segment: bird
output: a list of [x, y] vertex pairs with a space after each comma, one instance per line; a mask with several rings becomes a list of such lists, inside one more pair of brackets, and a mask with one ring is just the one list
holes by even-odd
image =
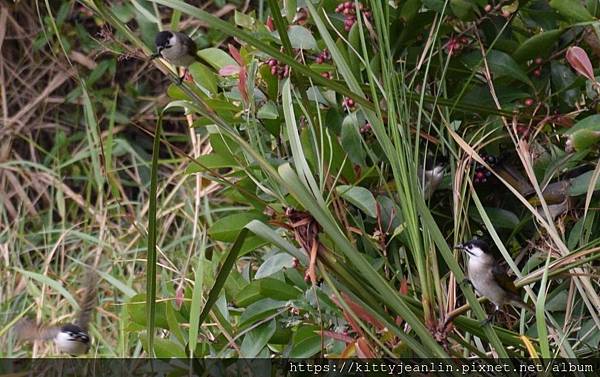
[[22, 318], [14, 325], [14, 331], [19, 342], [31, 342], [39, 340], [46, 341], [52, 340], [60, 352], [75, 356], [83, 355], [88, 352], [91, 344], [91, 339], [88, 330], [90, 320], [96, 305], [97, 289], [96, 285], [97, 281], [97, 277], [94, 273], [90, 272], [86, 283], [84, 295], [80, 303], [80, 310], [76, 320], [72, 323], [56, 326], [47, 326], [40, 324], [29, 318]]
[[492, 254], [491, 249], [487, 243], [480, 239], [474, 239], [456, 246], [455, 248], [466, 252], [469, 256], [469, 260], [467, 265], [468, 271], [468, 280], [474, 288], [478, 295], [487, 297], [495, 306], [495, 311], [483, 322], [488, 323], [492, 321], [502, 305], [508, 304], [529, 310], [534, 311], [533, 307], [522, 300], [514, 283], [513, 279], [508, 276], [504, 268], [501, 267], [499, 262], [496, 257]]
[[[156, 52], [150, 56], [151, 60], [159, 57], [164, 59], [168, 62], [178, 67], [184, 67], [186, 70], [193, 63], [199, 60], [197, 53], [198, 48], [194, 40], [184, 33], [171, 31], [160, 31], [155, 38]], [[179, 79], [179, 85], [185, 76], [185, 72]]]
[[447, 163], [447, 158], [443, 156], [439, 156], [435, 161], [432, 157], [428, 157], [425, 162], [424, 166], [419, 167], [418, 174], [419, 181], [422, 185], [424, 198], [429, 199], [433, 193], [439, 186], [443, 179]]

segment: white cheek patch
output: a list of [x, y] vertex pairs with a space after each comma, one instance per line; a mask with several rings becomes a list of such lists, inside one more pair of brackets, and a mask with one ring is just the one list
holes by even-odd
[[169, 43], [168, 47], [172, 47], [176, 45], [177, 39], [175, 35], [174, 35], [169, 39]]
[[54, 340], [55, 343], [60, 352], [62, 352], [73, 355], [78, 355], [82, 354], [86, 352], [89, 344], [76, 340], [73, 336], [68, 333], [60, 331], [57, 335]]

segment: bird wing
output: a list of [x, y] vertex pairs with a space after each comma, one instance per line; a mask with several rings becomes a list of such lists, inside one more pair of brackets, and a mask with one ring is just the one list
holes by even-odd
[[88, 273], [87, 280], [85, 286], [85, 290], [84, 295], [80, 304], [80, 311], [76, 323], [79, 327], [85, 331], [87, 331], [88, 327], [93, 311], [96, 306], [97, 290], [98, 276], [92, 269]]
[[518, 288], [514, 284], [514, 282], [512, 278], [508, 276], [504, 268], [497, 264], [492, 267], [492, 274], [495, 280], [504, 290], [512, 293], [516, 295], [518, 294]]
[[198, 58], [196, 54], [196, 53], [198, 49], [196, 44], [193, 39], [186, 34], [178, 32], [177, 33], [178, 37], [179, 37], [183, 44], [186, 48], [186, 50], [190, 52], [190, 55], [194, 56], [197, 60]]

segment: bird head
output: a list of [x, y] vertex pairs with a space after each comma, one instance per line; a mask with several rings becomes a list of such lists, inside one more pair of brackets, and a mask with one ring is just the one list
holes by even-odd
[[493, 258], [490, 248], [486, 242], [480, 239], [473, 239], [462, 244], [457, 245], [456, 248], [457, 249], [464, 251], [472, 257], [477, 258], [482, 258], [488, 256]]
[[176, 37], [175, 34], [169, 31], [161, 31], [156, 35], [155, 40], [155, 44], [158, 52], [162, 51], [163, 49], [167, 49], [175, 45], [176, 41]]

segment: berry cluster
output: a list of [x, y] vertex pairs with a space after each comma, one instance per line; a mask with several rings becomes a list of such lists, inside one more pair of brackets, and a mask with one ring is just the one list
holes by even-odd
[[280, 64], [276, 59], [272, 58], [271, 58], [266, 61], [266, 62], [271, 68], [271, 73], [274, 75], [278, 76], [279, 80], [284, 78], [289, 77], [290, 72], [290, 68], [288, 65]]
[[541, 77], [542, 71], [543, 60], [541, 57], [537, 57], [534, 61], [534, 63], [536, 66], [532, 73], [533, 75], [534, 76], [538, 78]]
[[[475, 168], [474, 183], [478, 184], [479, 183], [486, 183], [493, 174], [482, 165], [476, 162]], [[494, 166], [497, 162], [496, 157], [489, 155], [482, 155], [483, 160], [490, 166]]]
[[324, 49], [323, 51], [319, 53], [315, 59], [315, 63], [320, 64], [322, 64], [330, 60], [331, 60], [331, 55], [327, 49]]
[[[315, 59], [315, 63], [318, 64], [322, 64], [331, 60], [331, 55], [327, 49], [324, 49], [323, 51], [319, 53]], [[327, 79], [332, 79], [332, 73], [330, 72], [323, 72], [322, 71], [321, 76]]]
[[[353, 1], [346, 1], [336, 6], [335, 12], [344, 15], [344, 29], [349, 32], [357, 19], [357, 15], [355, 6]], [[363, 15], [366, 19], [371, 20], [371, 12], [365, 9], [364, 5], [362, 3], [358, 3], [357, 8]]]
[[348, 112], [355, 111], [356, 107], [355, 101], [351, 98], [349, 98], [345, 97], [343, 100], [342, 105]]
[[372, 128], [371, 124], [369, 122], [365, 122], [365, 123], [359, 130], [361, 134], [366, 134], [371, 132]]
[[465, 36], [459, 37], [455, 37], [453, 36], [448, 40], [445, 46], [445, 51], [446, 49], [447, 54], [451, 56], [456, 54], [463, 50], [464, 47], [469, 44], [469, 39]]

